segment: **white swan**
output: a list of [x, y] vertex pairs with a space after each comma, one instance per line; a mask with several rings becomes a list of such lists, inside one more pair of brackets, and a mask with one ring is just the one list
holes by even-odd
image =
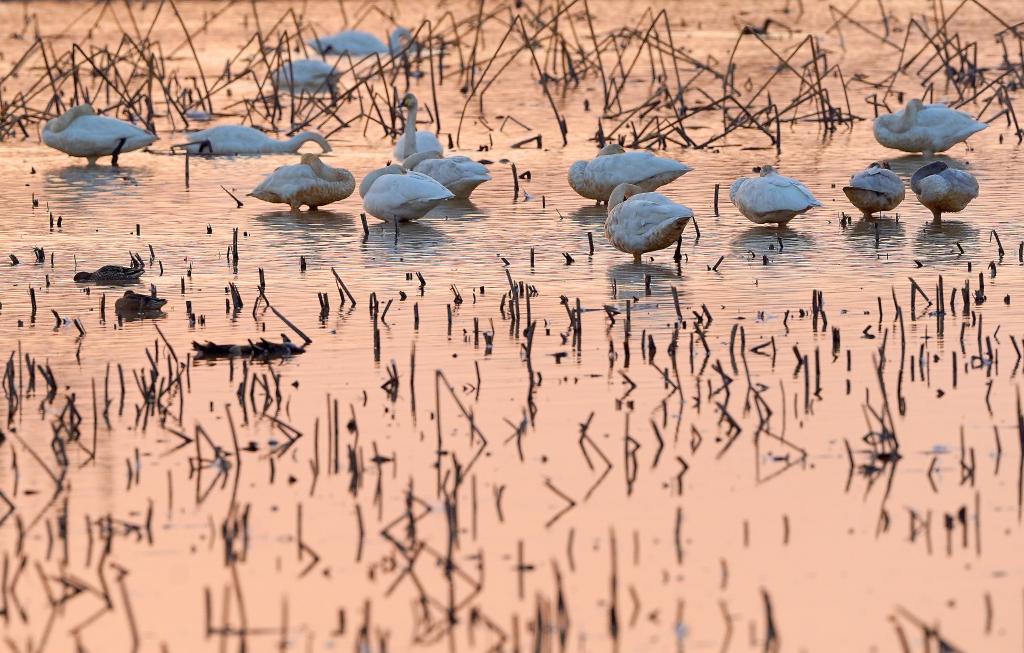
[[303, 204], [311, 210], [349, 197], [355, 189], [355, 181], [353, 175], [347, 170], [328, 166], [321, 162], [318, 155], [310, 153], [301, 154], [300, 163], [278, 167], [270, 174], [248, 195], [267, 202], [288, 204], [294, 210], [298, 210]]
[[370, 215], [388, 222], [396, 222], [413, 221], [423, 216], [440, 203], [454, 197], [450, 191], [433, 179], [419, 172], [409, 172], [396, 163], [366, 174], [360, 185], [359, 191], [364, 201], [364, 207]]
[[885, 147], [908, 152], [920, 152], [927, 156], [944, 151], [987, 127], [986, 123], [978, 121], [967, 113], [948, 108], [943, 104], [933, 104], [925, 105], [920, 99], [911, 99], [903, 110], [890, 114], [877, 117], [874, 122], [873, 129], [876, 140]]
[[905, 189], [902, 180], [889, 168], [888, 164], [875, 162], [866, 169], [852, 176], [849, 185], [843, 188], [843, 191], [853, 205], [862, 211], [864, 217], [871, 218], [872, 214], [895, 209], [905, 199]]
[[692, 209], [673, 202], [659, 193], [643, 191], [641, 187], [631, 184], [620, 184], [613, 191], [609, 200], [609, 209], [605, 224], [606, 237], [616, 249], [634, 255], [634, 262], [641, 262], [641, 254], [669, 247], [677, 241], [686, 225], [694, 215]]
[[443, 153], [443, 147], [436, 136], [431, 132], [416, 131], [416, 120], [418, 109], [418, 100], [412, 93], [406, 93], [399, 107], [407, 109], [405, 128], [404, 132], [394, 147], [394, 157], [398, 160], [404, 160], [416, 153], [431, 152]]
[[456, 199], [468, 199], [473, 191], [481, 184], [492, 179], [485, 166], [465, 156], [455, 156], [444, 158], [439, 152], [424, 152], [415, 154], [403, 161], [402, 166], [407, 170], [419, 172], [430, 177], [452, 192]]
[[823, 206], [802, 183], [794, 179], [780, 175], [769, 164], [754, 170], [759, 172], [759, 176], [739, 178], [730, 186], [730, 199], [740, 212], [752, 222], [758, 224], [775, 223], [781, 226], [786, 224], [796, 216], [813, 208]]
[[350, 55], [354, 57], [361, 57], [373, 54], [394, 54], [401, 51], [412, 42], [412, 32], [404, 27], [396, 27], [391, 34], [387, 45], [374, 34], [365, 31], [355, 30], [344, 30], [333, 35], [314, 38], [307, 43], [319, 54]]
[[285, 140], [276, 140], [256, 128], [240, 125], [223, 125], [187, 134], [188, 143], [184, 147], [189, 153], [206, 153], [218, 155], [278, 153], [296, 153], [304, 143], [311, 141], [316, 142], [324, 152], [330, 152], [332, 148], [322, 136], [313, 132], [303, 132]]
[[75, 157], [85, 157], [92, 166], [99, 157], [112, 156], [112, 164], [116, 166], [119, 154], [140, 149], [151, 144], [156, 140], [156, 136], [149, 132], [124, 121], [96, 114], [92, 106], [88, 104], [81, 104], [70, 109], [62, 115], [47, 122], [43, 129], [42, 140], [48, 146]]
[[979, 186], [975, 177], [967, 171], [951, 168], [943, 162], [935, 162], [918, 169], [911, 178], [911, 187], [922, 205], [931, 210], [935, 221], [940, 221], [943, 212], [956, 213], [962, 211], [969, 203], [979, 195]]
[[312, 94], [333, 90], [341, 75], [335, 67], [319, 59], [300, 59], [285, 64], [275, 71], [274, 78], [278, 87], [293, 94], [303, 93]]
[[581, 197], [607, 202], [613, 190], [619, 185], [624, 183], [637, 185], [644, 191], [650, 192], [673, 181], [691, 170], [689, 166], [668, 158], [658, 157], [646, 150], [632, 151], [628, 152], [617, 144], [610, 144], [602, 148], [594, 159], [587, 161], [578, 161], [572, 164], [568, 172], [568, 183]]

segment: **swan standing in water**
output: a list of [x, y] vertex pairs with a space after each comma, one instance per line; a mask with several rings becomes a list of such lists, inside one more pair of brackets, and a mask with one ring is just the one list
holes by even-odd
[[412, 93], [406, 93], [399, 107], [407, 109], [404, 133], [399, 139], [394, 148], [394, 157], [401, 162], [414, 154], [426, 152], [432, 152], [443, 153], [443, 148], [436, 135], [430, 132], [416, 131], [416, 120], [418, 109], [418, 100]]
[[81, 104], [70, 109], [62, 115], [47, 122], [43, 129], [42, 140], [48, 146], [75, 157], [82, 157], [88, 160], [89, 165], [94, 165], [99, 157], [112, 156], [112, 165], [116, 166], [121, 153], [137, 150], [150, 145], [156, 140], [156, 136], [149, 132], [124, 121], [96, 114], [92, 106], [88, 104]]
[[492, 179], [485, 166], [465, 156], [454, 156], [445, 158], [438, 152], [424, 152], [415, 154], [403, 161], [402, 165], [406, 170], [419, 172], [432, 178], [450, 191], [456, 199], [468, 199], [473, 191], [481, 184]]
[[314, 132], [303, 132], [285, 140], [276, 140], [256, 128], [240, 125], [223, 125], [187, 134], [188, 143], [184, 147], [190, 153], [207, 153], [217, 155], [282, 153], [296, 153], [304, 143], [312, 141], [318, 144], [324, 152], [330, 152], [332, 148], [324, 137]]
[[353, 175], [345, 169], [331, 167], [321, 162], [317, 154], [307, 153], [302, 155], [299, 164], [282, 166], [276, 169], [269, 175], [248, 195], [267, 202], [288, 204], [295, 212], [304, 204], [311, 210], [349, 197], [355, 189], [355, 181]]
[[730, 199], [740, 213], [756, 224], [776, 223], [780, 226], [785, 225], [797, 215], [804, 213], [812, 208], [823, 206], [802, 183], [794, 179], [780, 175], [769, 164], [755, 169], [759, 173], [759, 177], [747, 177], [738, 179], [730, 186]]
[[889, 168], [888, 164], [875, 162], [866, 169], [852, 176], [849, 185], [843, 188], [844, 193], [855, 207], [861, 210], [865, 218], [871, 218], [873, 214], [895, 209], [905, 198], [905, 190], [902, 180]]
[[975, 177], [967, 171], [951, 168], [943, 162], [935, 162], [918, 169], [911, 178], [911, 187], [922, 205], [931, 210], [935, 221], [939, 223], [943, 212], [956, 213], [962, 211], [979, 193], [979, 186]]
[[976, 120], [967, 113], [949, 108], [942, 104], [924, 104], [920, 99], [911, 99], [903, 110], [890, 114], [877, 117], [874, 122], [873, 129], [876, 140], [885, 147], [913, 153], [919, 152], [928, 157], [948, 149], [978, 132], [987, 128], [988, 124]]
[[396, 163], [366, 174], [360, 185], [359, 192], [364, 201], [364, 207], [370, 215], [387, 222], [399, 222], [412, 221], [422, 217], [440, 203], [455, 196], [448, 189], [427, 175], [417, 172], [409, 172]]
[[317, 37], [307, 42], [318, 54], [349, 55], [356, 57], [361, 57], [374, 54], [395, 54], [401, 51], [412, 42], [412, 32], [404, 27], [396, 27], [391, 34], [387, 44], [370, 32], [355, 30], [344, 30], [330, 36]]
[[677, 241], [686, 225], [694, 215], [692, 209], [673, 202], [659, 193], [645, 191], [637, 185], [624, 183], [617, 186], [611, 194], [605, 228], [606, 237], [616, 249], [633, 255], [635, 262], [640, 262], [642, 254], [670, 247]]
[[341, 76], [335, 67], [319, 59], [300, 59], [282, 65], [274, 74], [274, 79], [278, 87], [293, 94], [305, 93], [312, 94], [333, 90]]
[[572, 164], [568, 172], [568, 183], [582, 197], [608, 203], [612, 191], [618, 186], [623, 183], [636, 185], [647, 193], [673, 181], [691, 170], [689, 166], [674, 160], [657, 156], [646, 150], [628, 152], [618, 144], [609, 144], [600, 150], [597, 157], [589, 161], [578, 161]]

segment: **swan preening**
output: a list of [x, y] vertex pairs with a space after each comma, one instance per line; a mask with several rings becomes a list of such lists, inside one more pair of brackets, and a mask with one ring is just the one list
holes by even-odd
[[292, 94], [314, 94], [332, 91], [339, 80], [341, 75], [337, 68], [319, 59], [300, 59], [283, 65], [274, 72], [275, 83], [282, 89]]
[[609, 241], [616, 249], [634, 255], [634, 262], [641, 262], [641, 254], [669, 247], [677, 241], [686, 225], [695, 214], [687, 207], [673, 202], [659, 193], [645, 191], [637, 185], [624, 183], [617, 186], [610, 195], [608, 215], [605, 224], [605, 234]]
[[407, 170], [414, 171], [427, 175], [445, 187], [453, 194], [455, 199], [468, 199], [473, 191], [481, 184], [492, 179], [485, 166], [465, 156], [444, 157], [438, 152], [423, 152], [415, 154], [403, 161], [402, 166]]
[[628, 152], [616, 144], [609, 144], [600, 150], [597, 157], [588, 161], [578, 161], [572, 164], [568, 173], [568, 184], [580, 195], [586, 198], [605, 202], [609, 201], [612, 191], [621, 184], [632, 184], [637, 186], [643, 191], [652, 191], [678, 178], [691, 170], [689, 166], [671, 159], [656, 156], [645, 150]]
[[276, 140], [256, 128], [240, 125], [223, 125], [187, 134], [188, 143], [183, 146], [190, 153], [207, 153], [217, 155], [282, 153], [296, 153], [304, 143], [312, 141], [321, 147], [323, 152], [330, 152], [332, 148], [325, 138], [315, 132], [303, 132], [284, 140]]
[[404, 160], [417, 153], [432, 152], [443, 153], [443, 147], [435, 135], [429, 132], [417, 131], [416, 126], [416, 120], [418, 109], [418, 100], [412, 93], [406, 93], [399, 107], [407, 109], [405, 128], [403, 133], [394, 147], [394, 157], [398, 160]]
[[367, 213], [379, 219], [389, 222], [404, 222], [419, 219], [440, 203], [454, 197], [453, 193], [432, 178], [422, 173], [408, 171], [400, 165], [392, 164], [366, 175], [360, 185], [359, 190]]
[[895, 173], [890, 170], [888, 164], [875, 162], [871, 164], [868, 168], [852, 176], [849, 185], [841, 189], [853, 205], [862, 211], [864, 217], [871, 218], [873, 214], [895, 209], [905, 198], [905, 191], [903, 182]]
[[773, 223], [783, 226], [795, 217], [821, 204], [801, 182], [778, 174], [772, 166], [766, 165], [754, 170], [759, 172], [759, 176], [739, 178], [730, 186], [730, 199], [740, 212], [752, 222], [759, 224]]
[[944, 151], [987, 127], [986, 123], [978, 121], [967, 113], [949, 108], [942, 104], [924, 104], [920, 99], [911, 99], [903, 110], [891, 114], [879, 116], [875, 119], [873, 127], [875, 138], [883, 146], [907, 152], [919, 152], [930, 157], [935, 153]]
[[118, 156], [123, 153], [140, 149], [151, 144], [156, 140], [156, 136], [149, 132], [124, 121], [96, 114], [92, 106], [88, 104], [81, 104], [70, 109], [62, 115], [47, 122], [43, 129], [42, 140], [48, 146], [75, 157], [84, 157], [91, 166], [101, 157], [112, 156], [112, 165], [117, 165]]
[[311, 210], [349, 197], [355, 189], [355, 180], [351, 173], [344, 169], [331, 167], [321, 162], [318, 155], [310, 153], [302, 154], [299, 164], [282, 166], [276, 169], [269, 175], [248, 195], [267, 202], [288, 204], [292, 210], [298, 210], [303, 204]]
[[361, 57], [376, 54], [396, 54], [412, 43], [412, 32], [405, 27], [397, 27], [392, 31], [387, 44], [373, 34], [365, 31], [355, 30], [346, 30], [338, 32], [333, 35], [314, 38], [307, 42], [318, 54], [349, 55], [356, 57]]
[[931, 210], [935, 220], [940, 222], [942, 213], [954, 213], [962, 211], [979, 193], [979, 186], [975, 177], [966, 171], [952, 168], [942, 162], [935, 162], [918, 169], [911, 178], [911, 188], [917, 196], [922, 205]]

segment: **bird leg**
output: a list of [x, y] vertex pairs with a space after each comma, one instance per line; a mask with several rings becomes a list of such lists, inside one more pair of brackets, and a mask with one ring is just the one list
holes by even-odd
[[112, 153], [112, 167], [118, 167], [118, 158], [121, 151], [126, 142], [126, 138], [122, 137], [118, 142]]
[[642, 255], [638, 253], [633, 253], [634, 259], [634, 263], [641, 263], [642, 261]]
[[213, 153], [212, 146], [212, 142], [209, 138], [201, 142], [200, 142], [198, 153], [202, 154], [205, 150], [205, 152], [211, 154]]

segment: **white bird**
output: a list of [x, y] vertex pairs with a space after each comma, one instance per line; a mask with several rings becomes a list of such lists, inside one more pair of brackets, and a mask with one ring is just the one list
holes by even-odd
[[313, 132], [302, 132], [286, 140], [276, 140], [256, 128], [240, 125], [222, 125], [188, 134], [185, 149], [191, 153], [206, 153], [219, 155], [280, 153], [296, 153], [304, 143], [312, 141], [318, 144], [324, 152], [331, 152], [331, 146], [321, 135]]
[[349, 171], [341, 168], [333, 168], [321, 162], [317, 154], [307, 153], [301, 155], [300, 163], [278, 167], [270, 174], [248, 195], [267, 202], [288, 204], [292, 210], [298, 210], [303, 204], [311, 210], [349, 197], [355, 189], [355, 179]]
[[987, 128], [988, 124], [976, 120], [967, 113], [949, 108], [942, 104], [924, 104], [920, 99], [911, 99], [903, 110], [890, 114], [877, 117], [874, 122], [873, 129], [876, 140], [885, 147], [908, 152], [920, 152], [929, 157], [935, 153], [944, 151], [974, 134]]
[[419, 172], [430, 177], [452, 192], [456, 199], [468, 199], [473, 191], [481, 184], [492, 179], [485, 166], [465, 156], [454, 156], [445, 158], [438, 152], [424, 152], [415, 154], [403, 161], [402, 166], [407, 170]]
[[673, 181], [691, 170], [689, 166], [668, 158], [658, 157], [646, 150], [632, 151], [628, 152], [618, 144], [609, 144], [600, 150], [597, 156], [589, 161], [578, 161], [572, 164], [568, 172], [568, 183], [579, 195], [590, 199], [607, 202], [613, 190], [619, 185], [624, 183], [637, 185], [644, 191], [650, 192]]
[[361, 57], [374, 54], [394, 54], [401, 51], [412, 42], [412, 32], [404, 27], [396, 27], [391, 34], [387, 45], [374, 34], [365, 31], [355, 30], [344, 30], [330, 36], [312, 38], [308, 43], [318, 54], [350, 55], [354, 57]]
[[822, 205], [802, 183], [794, 179], [780, 175], [769, 164], [755, 169], [759, 176], [741, 178], [734, 181], [730, 188], [730, 198], [741, 214], [756, 224], [775, 223], [781, 226], [786, 224], [796, 216]]
[[359, 192], [364, 201], [364, 207], [369, 214], [384, 221], [391, 222], [399, 222], [412, 221], [422, 217], [440, 203], [454, 197], [450, 191], [433, 179], [419, 172], [409, 172], [396, 163], [366, 174], [360, 185]]
[[88, 104], [81, 104], [70, 109], [62, 115], [47, 122], [43, 128], [42, 139], [46, 145], [72, 156], [87, 158], [89, 165], [93, 165], [99, 157], [112, 156], [112, 164], [116, 166], [119, 154], [140, 149], [151, 144], [156, 140], [156, 136], [149, 132], [124, 121], [96, 114], [92, 106]]
[[443, 153], [443, 148], [435, 134], [416, 130], [416, 120], [418, 108], [417, 98], [411, 93], [406, 93], [399, 107], [407, 109], [405, 128], [404, 132], [397, 142], [394, 148], [394, 157], [398, 160], [404, 160], [416, 153], [431, 152]]
[[608, 213], [605, 224], [606, 237], [616, 249], [634, 255], [634, 262], [641, 262], [641, 254], [669, 247], [677, 241], [686, 225], [694, 215], [693, 210], [674, 202], [657, 192], [646, 192], [639, 186], [625, 183], [617, 186], [610, 195]]
[[340, 78], [340, 72], [333, 66], [319, 59], [300, 59], [285, 64], [275, 71], [274, 78], [278, 87], [293, 94], [305, 93], [314, 94], [332, 90]]
[[905, 199], [905, 190], [902, 180], [889, 168], [888, 164], [875, 162], [866, 169], [851, 176], [849, 185], [843, 188], [843, 191], [853, 205], [862, 211], [864, 217], [871, 218], [874, 213], [893, 210]]
[[956, 213], [962, 211], [969, 203], [979, 195], [979, 185], [975, 177], [967, 171], [951, 168], [946, 163], [939, 161], [925, 166], [916, 171], [911, 179], [911, 187], [922, 205], [931, 210], [935, 221], [940, 221], [943, 212]]

